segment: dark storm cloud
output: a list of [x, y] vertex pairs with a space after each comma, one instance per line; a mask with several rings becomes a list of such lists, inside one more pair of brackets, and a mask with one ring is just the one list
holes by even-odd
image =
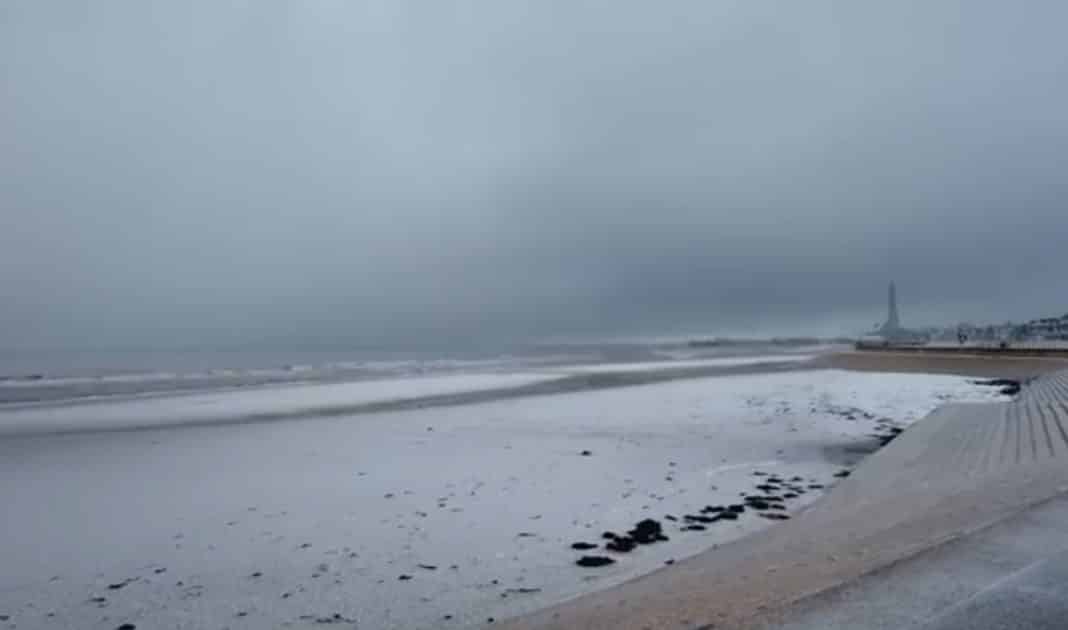
[[0, 283], [4, 305], [0, 345], [285, 340], [346, 341], [672, 332], [851, 331], [877, 319], [886, 280], [897, 279], [908, 320], [1023, 318], [1068, 311], [1065, 287], [1068, 180], [1061, 172], [1068, 156], [1068, 49], [1061, 32], [1068, 10], [1059, 2], [1028, 2], [1026, 10], [1003, 2], [400, 2], [57, 2], [9, 1], [0, 10]]

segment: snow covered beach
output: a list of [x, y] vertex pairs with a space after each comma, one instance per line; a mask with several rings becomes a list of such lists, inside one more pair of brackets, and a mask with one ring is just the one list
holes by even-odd
[[[0, 410], [0, 426], [20, 427], [0, 436], [0, 491], [6, 535], [0, 543], [0, 615], [17, 628], [219, 627], [244, 628], [332, 625], [369, 628], [469, 627], [488, 623], [626, 580], [774, 523], [760, 514], [795, 513], [880, 442], [874, 437], [908, 425], [947, 400], [990, 400], [998, 393], [955, 376], [796, 369], [769, 373], [737, 374], [443, 407], [226, 424], [177, 425], [137, 430], [56, 434], [27, 431], [28, 414], [47, 412], [54, 427], [87, 422], [114, 430], [106, 421], [163, 411], [183, 418], [199, 408], [276, 405], [279, 394], [306, 407], [308, 392], [299, 387], [212, 394], [198, 403], [198, 396]], [[453, 394], [471, 387], [520, 387], [567, 375], [551, 372], [470, 376], [470, 381], [411, 382], [388, 395]], [[571, 549], [574, 543], [604, 546], [603, 532], [625, 533], [643, 519], [654, 519], [668, 539], [625, 553]], [[781, 480], [784, 511], [745, 509], [738, 518], [711, 521], [709, 508], [746, 504], [741, 495], [761, 495], [769, 477]], [[383, 397], [361, 390], [329, 390], [346, 404]], [[595, 569], [575, 566], [582, 555], [611, 558], [615, 563]], [[573, 373], [597, 373], [584, 366]]]

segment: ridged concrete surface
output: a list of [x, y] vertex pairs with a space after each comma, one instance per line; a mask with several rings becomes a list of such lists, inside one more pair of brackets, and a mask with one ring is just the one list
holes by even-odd
[[611, 590], [589, 595], [505, 624], [508, 628], [734, 628], [765, 627], [791, 604], [998, 521], [1068, 490], [1068, 371], [1049, 374], [1031, 381], [1011, 403], [948, 405], [937, 410], [866, 461], [824, 499], [790, 521], [733, 544], [700, 555]]
[[1068, 612], [1068, 497], [1062, 496], [1008, 518], [994, 526], [864, 576], [844, 586], [807, 599], [785, 610], [768, 630], [1065, 630]]

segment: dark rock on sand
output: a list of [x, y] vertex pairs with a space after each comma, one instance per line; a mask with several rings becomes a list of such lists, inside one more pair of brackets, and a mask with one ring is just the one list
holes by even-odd
[[775, 491], [780, 490], [780, 486], [773, 484], [761, 484], [754, 487], [762, 492], [769, 493]]
[[616, 533], [609, 531], [607, 531], [602, 534], [602, 538], [608, 540], [613, 540], [619, 537]]
[[850, 476], [851, 472], [850, 470], [841, 470], [833, 475], [834, 477], [839, 478], [845, 478]]
[[110, 584], [106, 587], [110, 590], [118, 590], [123, 588], [133, 582], [135, 578], [129, 578], [117, 583]]
[[413, 579], [411, 575], [403, 574], [398, 577], [399, 582], [400, 581], [408, 581], [412, 579]]
[[720, 514], [718, 518], [721, 520], [737, 520], [739, 517], [739, 513], [732, 511], [727, 511]]
[[437, 565], [422, 564], [418, 564], [417, 566], [422, 569], [426, 570], [433, 571], [437, 569]]
[[760, 513], [761, 517], [771, 520], [786, 520], [790, 519], [790, 516], [786, 514], [774, 513]]
[[605, 549], [621, 553], [629, 553], [638, 545], [631, 537], [617, 537], [605, 545]]
[[653, 519], [644, 519], [636, 524], [634, 528], [627, 533], [629, 537], [639, 544], [651, 544], [658, 541], [658, 538], [662, 536], [662, 527], [660, 523]]
[[589, 550], [598, 548], [599, 545], [591, 543], [583, 542], [576, 542], [571, 545], [571, 548], [575, 550]]
[[745, 512], [745, 506], [740, 504], [734, 504], [728, 506], [728, 511], [734, 513], [739, 514]]
[[807, 488], [815, 490], [823, 489], [826, 487], [822, 484], [809, 484]]
[[710, 505], [705, 507], [700, 511], [705, 514], [710, 513], [719, 513], [724, 511], [727, 509], [721, 505], [712, 506]]
[[797, 498], [799, 494], [793, 493], [785, 493], [783, 496], [784, 498], [789, 499]]
[[759, 500], [751, 500], [746, 502], [750, 508], [756, 510], [766, 510], [770, 508], [769, 503]]
[[685, 515], [684, 518], [686, 522], [693, 523], [702, 523], [707, 524], [715, 522], [716, 517], [712, 517], [695, 515]]
[[683, 527], [683, 531], [706, 531], [707, 527], [703, 525], [694, 524]]
[[584, 567], [600, 567], [613, 564], [615, 560], [609, 557], [595, 556], [584, 556], [576, 561], [576, 565]]
[[125, 623], [120, 625], [115, 629], [118, 630], [136, 630], [136, 626], [134, 624], [130, 623]]
[[592, 452], [589, 450], [584, 450], [579, 454], [582, 456], [592, 456]]
[[672, 515], [665, 515], [664, 519], [670, 521], [674, 522], [678, 521], [678, 518]]

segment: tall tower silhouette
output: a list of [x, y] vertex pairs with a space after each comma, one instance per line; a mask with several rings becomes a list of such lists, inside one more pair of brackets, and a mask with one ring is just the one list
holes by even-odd
[[897, 304], [896, 285], [892, 281], [888, 288], [887, 318], [884, 324], [876, 330], [876, 334], [888, 339], [895, 339], [903, 336], [904, 331], [901, 327], [900, 322]]
[[884, 331], [895, 331], [900, 329], [900, 323], [897, 302], [896, 286], [894, 282], [890, 282], [888, 292], [888, 314], [886, 323], [884, 325]]

